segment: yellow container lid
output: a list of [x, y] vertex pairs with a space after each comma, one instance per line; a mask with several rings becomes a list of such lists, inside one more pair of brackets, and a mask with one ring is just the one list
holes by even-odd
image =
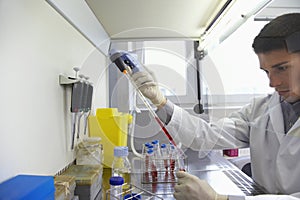
[[131, 115], [127, 113], [118, 112], [118, 109], [116, 108], [98, 108], [96, 111], [96, 115], [98, 119], [98, 120], [105, 119], [117, 118], [116, 119], [119, 117], [120, 118], [127, 118], [126, 120], [128, 124], [132, 123], [132, 115]]
[[106, 118], [110, 117], [117, 116], [120, 114], [117, 109], [118, 108], [98, 108], [96, 111], [96, 116], [102, 118]]

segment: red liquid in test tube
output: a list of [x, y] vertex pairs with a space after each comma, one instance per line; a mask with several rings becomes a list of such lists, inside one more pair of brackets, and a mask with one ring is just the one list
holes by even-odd
[[158, 173], [155, 165], [153, 164], [155, 163], [151, 163], [151, 172], [152, 180], [153, 182], [157, 182], [158, 177]]
[[161, 149], [161, 153], [164, 164], [164, 167], [166, 171], [166, 173], [169, 167], [168, 160], [168, 153], [166, 144], [161, 144], [161, 148], [159, 149]]
[[148, 169], [151, 174], [152, 180], [153, 182], [157, 182], [157, 180], [158, 174], [157, 169], [155, 165], [154, 158], [154, 154], [152, 153], [154, 153], [152, 149], [149, 149], [147, 152], [148, 161], [149, 161], [148, 164], [150, 168], [150, 170], [148, 167]]

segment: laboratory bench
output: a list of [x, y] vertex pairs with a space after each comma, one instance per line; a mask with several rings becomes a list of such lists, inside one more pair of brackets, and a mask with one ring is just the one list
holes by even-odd
[[[231, 193], [234, 195], [245, 195], [250, 195], [255, 190], [259, 190], [260, 193], [264, 193], [262, 188], [258, 188], [256, 183], [249, 177], [245, 175], [242, 171], [224, 157], [219, 151], [201, 152], [187, 150], [184, 154], [188, 157], [185, 161], [186, 166], [185, 166], [188, 172], [208, 181], [208, 183], [214, 185], [213, 188], [219, 193], [226, 194]], [[152, 183], [151, 180], [147, 182], [147, 179], [145, 182], [145, 176], [142, 170], [141, 171], [142, 160], [131, 153], [128, 155], [132, 165], [131, 181], [131, 185], [139, 190], [146, 191], [154, 194], [156, 198], [146, 198], [149, 199], [174, 199], [173, 197], [174, 187], [176, 183], [176, 178], [175, 173], [168, 173], [168, 179], [164, 182], [158, 181], [158, 183]], [[102, 188], [103, 194], [103, 199], [106, 199], [106, 192], [110, 187], [109, 183], [109, 179], [111, 176], [111, 168], [104, 168], [103, 173], [103, 184]], [[240, 173], [236, 179], [236, 175], [228, 174], [225, 174], [233, 180], [228, 183], [229, 179], [224, 181], [221, 176], [217, 173], [222, 171], [227, 173], [236, 172]], [[244, 184], [242, 178], [246, 180], [247, 184]], [[246, 189], [243, 187], [247, 185]], [[217, 172], [215, 174], [211, 172]], [[236, 184], [239, 187], [235, 187]]]

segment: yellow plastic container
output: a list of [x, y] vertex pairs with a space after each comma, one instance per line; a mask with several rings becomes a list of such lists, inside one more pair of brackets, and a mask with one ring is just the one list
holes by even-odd
[[115, 146], [127, 146], [128, 124], [132, 123], [132, 117], [130, 114], [118, 112], [117, 108], [100, 108], [96, 110], [96, 116], [90, 116], [88, 120], [89, 124], [89, 135], [92, 137], [100, 137], [101, 139], [100, 144], [102, 144], [104, 157], [103, 164], [107, 167], [111, 167], [114, 156], [113, 154]]

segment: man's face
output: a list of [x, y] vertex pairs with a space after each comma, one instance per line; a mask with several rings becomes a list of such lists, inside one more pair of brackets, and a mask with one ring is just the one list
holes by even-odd
[[291, 75], [291, 79], [293, 91], [296, 94], [300, 96], [300, 52], [296, 52], [298, 53], [292, 53], [291, 56], [291, 68], [292, 66]]
[[292, 69], [291, 62], [292, 56], [284, 49], [280, 50], [276, 50], [265, 53], [261, 53], [257, 54], [259, 59], [260, 64], [260, 68], [266, 72], [268, 76], [269, 80], [269, 85], [274, 88], [282, 98], [288, 102], [292, 103], [300, 99], [300, 95], [294, 94], [294, 90], [291, 86], [296, 85], [291, 82], [292, 77], [291, 75], [293, 70]]

